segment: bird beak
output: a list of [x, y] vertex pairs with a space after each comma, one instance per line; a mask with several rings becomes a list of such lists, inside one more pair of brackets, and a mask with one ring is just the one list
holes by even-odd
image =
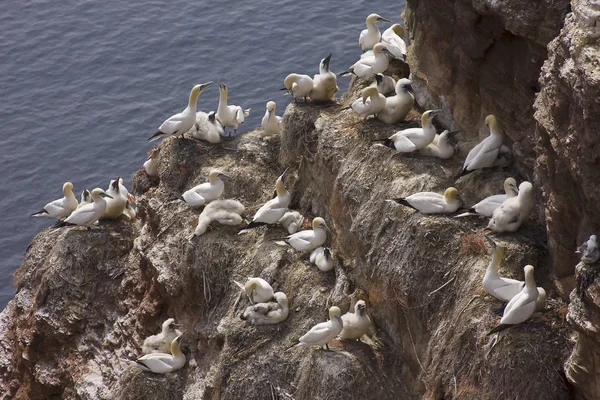
[[285, 176], [288, 170], [289, 170], [289, 166], [288, 168], [286, 168], [282, 174], [281, 173], [280, 177], [283, 182], [285, 180]]
[[210, 81], [212, 82], [208, 82], [200, 85], [201, 86], [200, 89], [201, 91], [212, 85], [214, 82]]
[[332, 53], [330, 53], [323, 61], [324, 64], [327, 69], [328, 70], [329, 70], [329, 66], [332, 55]]
[[487, 234], [484, 234], [484, 236], [488, 242], [489, 242], [492, 247], [493, 248], [495, 249], [497, 245], [496, 244]]
[[331, 233], [332, 233], [329, 227], [325, 224], [321, 225], [328, 231]]
[[119, 177], [111, 184], [113, 185], [111, 185], [114, 190], [117, 190], [118, 186], [119, 188], [119, 183], [120, 177]]
[[389, 20], [382, 17], [380, 17], [376, 19], [378, 20], [377, 21], [391, 22], [393, 22]]
[[443, 110], [441, 109], [433, 109], [435, 110], [430, 110], [430, 115], [435, 115], [441, 112]]
[[519, 191], [519, 190], [517, 186], [511, 183], [509, 186], [512, 190], [513, 189], [518, 195]]
[[410, 85], [406, 85], [405, 88], [406, 90], [412, 94], [413, 94], [414, 97], [415, 93], [415, 92], [412, 86]]
[[114, 199], [113, 197], [105, 193], [101, 193], [100, 196], [104, 198], [109, 198]]
[[377, 74], [376, 73], [375, 78], [378, 84], [382, 82], [383, 78], [383, 75], [379, 74]]
[[228, 175], [224, 173], [220, 173], [219, 176], [221, 176], [226, 177], [231, 179], [231, 176]]

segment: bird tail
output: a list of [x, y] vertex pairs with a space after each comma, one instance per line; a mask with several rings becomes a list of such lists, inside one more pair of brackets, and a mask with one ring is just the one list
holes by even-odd
[[287, 243], [285, 238], [280, 238], [282, 239], [275, 239], [275, 244], [279, 246], [286, 246], [289, 244]]
[[475, 171], [475, 170], [468, 171], [465, 167], [457, 177], [457, 179], [469, 174]]
[[159, 136], [164, 135], [165, 133], [159, 130], [158, 131], [154, 133], [151, 137], [148, 138], [149, 141], [151, 141], [155, 140], [159, 138]]
[[240, 288], [243, 290], [245, 290], [245, 285], [241, 283], [234, 280], [233, 279], [233, 283], [234, 283]]
[[251, 221], [247, 226], [242, 229], [244, 230], [249, 229], [253, 229], [262, 226], [267, 225], [267, 223], [263, 222]]
[[486, 336], [490, 336], [491, 334], [499, 332], [508, 328], [512, 326], [513, 325], [507, 324], [500, 324], [488, 332]]
[[348, 107], [341, 108], [340, 111], [342, 111], [347, 110], [353, 108], [350, 106], [346, 106]]
[[397, 199], [392, 199], [389, 201], [393, 201], [397, 203], [411, 208], [417, 210], [414, 206], [413, 206], [404, 198], [395, 198]]
[[44, 209], [42, 207], [42, 209], [35, 213], [33, 213], [29, 216], [34, 217], [45, 216], [49, 216], [48, 212]]
[[278, 90], [284, 91], [285, 89], [285, 91], [289, 90], [285, 87], [281, 88]]

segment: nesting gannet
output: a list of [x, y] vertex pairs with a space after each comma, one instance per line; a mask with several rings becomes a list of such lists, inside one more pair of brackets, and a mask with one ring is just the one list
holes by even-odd
[[181, 335], [180, 335], [173, 339], [170, 346], [171, 354], [163, 353], [155, 353], [144, 355], [136, 360], [137, 365], [143, 370], [161, 374], [169, 373], [180, 369], [185, 365], [186, 359], [185, 355], [181, 351], [180, 345]]
[[32, 217], [45, 216], [49, 216], [61, 220], [69, 216], [78, 207], [78, 203], [73, 191], [73, 185], [70, 181], [63, 184], [63, 191], [64, 197], [53, 201], [47, 204], [38, 212], [31, 214]]
[[155, 176], [158, 174], [156, 161], [156, 157], [160, 151], [160, 147], [156, 147], [154, 148], [148, 152], [148, 157], [146, 161], [143, 165], [143, 168], [148, 176]]
[[364, 119], [371, 115], [376, 115], [384, 108], [386, 103], [386, 99], [384, 95], [378, 92], [377, 87], [369, 86], [362, 90], [362, 97], [353, 102], [351, 106], [344, 109], [350, 108], [357, 113]]
[[299, 338], [299, 342], [291, 347], [302, 346], [325, 346], [329, 351], [328, 342], [336, 338], [341, 332], [343, 328], [343, 323], [341, 317], [341, 310], [336, 306], [334, 306], [329, 309], [329, 316], [330, 320], [325, 322], [320, 323], [311, 328], [306, 334]]
[[536, 310], [537, 301], [539, 294], [534, 277], [534, 267], [530, 265], [524, 266], [525, 278], [525, 284], [520, 292], [510, 300], [505, 309], [499, 325], [490, 331], [488, 335], [498, 332], [511, 326], [525, 321], [531, 317]]
[[203, 90], [210, 86], [214, 82], [207, 82], [209, 83], [200, 84], [193, 87], [189, 96], [188, 106], [181, 112], [170, 117], [161, 124], [157, 132], [147, 140], [154, 140], [163, 136], [178, 135], [182, 136], [191, 129], [196, 121], [196, 109], [198, 97]]
[[314, 86], [314, 82], [311, 76], [293, 73], [287, 76], [284, 80], [284, 87], [280, 90], [287, 90], [296, 102], [298, 98], [304, 98], [305, 101], [312, 91]]
[[444, 195], [432, 192], [420, 192], [409, 196], [405, 198], [400, 198], [389, 200], [412, 208], [424, 214], [447, 214], [455, 212], [460, 207], [460, 198], [456, 188], [451, 187], [445, 190]]
[[597, 235], [591, 235], [588, 240], [579, 247], [576, 252], [578, 254], [582, 254], [581, 259], [584, 263], [588, 264], [592, 264], [600, 259], [600, 250], [598, 246], [597, 239]]
[[381, 38], [381, 34], [378, 27], [377, 28], [376, 22], [380, 21], [391, 22], [390, 20], [384, 18], [377, 14], [372, 13], [366, 19], [366, 23], [367, 29], [362, 30], [359, 37], [359, 47], [364, 51], [368, 50], [372, 48], [379, 42]]
[[110, 196], [106, 202], [106, 208], [102, 217], [102, 218], [107, 219], [118, 219], [125, 210], [128, 199], [128, 194], [127, 190], [120, 182], [121, 177], [110, 181], [109, 187], [106, 192]]
[[104, 198], [110, 198], [112, 197], [99, 188], [95, 188], [91, 193], [92, 203], [86, 205], [73, 211], [69, 217], [64, 220], [65, 224], [71, 224], [85, 226], [89, 228], [102, 217], [106, 208], [107, 204]]
[[389, 63], [388, 53], [383, 44], [377, 43], [373, 48], [373, 55], [369, 57], [365, 57], [360, 59], [345, 71], [339, 74], [339, 76], [347, 75], [351, 73], [361, 78], [370, 78], [378, 73], [382, 73], [387, 70]]
[[384, 95], [387, 95], [394, 92], [396, 85], [396, 81], [390, 76], [385, 75], [381, 73], [375, 74], [375, 80], [370, 86], [377, 88], [378, 92]]
[[506, 199], [514, 197], [518, 195], [518, 189], [516, 185], [516, 180], [510, 177], [505, 179], [504, 186], [505, 194], [498, 194], [487, 197], [476, 204], [466, 212], [458, 215], [455, 218], [467, 216], [479, 216], [492, 217], [494, 211], [501, 206]]
[[78, 205], [77, 204], [77, 208], [83, 207], [84, 205], [89, 204], [92, 202], [91, 199], [91, 194], [85, 187], [81, 195], [81, 199]]
[[243, 123], [245, 118], [249, 115], [250, 109], [244, 110], [241, 106], [227, 105], [228, 93], [228, 87], [219, 81], [220, 98], [216, 115], [224, 127], [234, 127], [234, 133], [236, 133], [239, 124]]
[[490, 135], [484, 139], [469, 152], [465, 161], [462, 172], [460, 176], [463, 176], [478, 169], [492, 167], [497, 158], [503, 141], [503, 135], [498, 122], [495, 116], [490, 114], [485, 118], [485, 124], [490, 128]]
[[270, 301], [273, 297], [274, 292], [271, 286], [268, 282], [261, 278], [257, 277], [249, 277], [245, 284], [235, 281], [233, 281], [248, 297], [252, 304], [258, 303], [262, 303]]
[[408, 114], [413, 109], [415, 101], [413, 89], [411, 85], [412, 81], [403, 77], [396, 82], [395, 90], [396, 94], [386, 99], [386, 106], [377, 116], [378, 119], [388, 124], [394, 124], [404, 120]]
[[406, 58], [407, 47], [405, 42], [403, 38], [405, 34], [403, 27], [399, 24], [393, 24], [390, 28], [386, 29], [382, 35], [381, 41], [394, 58], [399, 59], [404, 61]]
[[166, 353], [170, 351], [171, 343], [176, 337], [181, 336], [182, 332], [180, 330], [176, 329], [178, 326], [173, 318], [169, 318], [163, 322], [161, 332], [155, 335], [150, 336], [145, 339], [142, 346], [142, 354], [161, 353]]
[[224, 189], [224, 184], [220, 177], [228, 177], [230, 176], [221, 171], [213, 168], [208, 175], [208, 182], [196, 186], [183, 193], [182, 197], [187, 204], [193, 207], [200, 207], [220, 197]]
[[251, 223], [243, 229], [249, 229], [268, 224], [276, 224], [284, 215], [287, 211], [287, 208], [291, 200], [291, 195], [286, 189], [284, 181], [286, 170], [282, 175], [277, 178], [276, 185], [276, 196], [263, 205], [255, 214]]
[[348, 312], [341, 317], [343, 324], [343, 328], [339, 336], [344, 340], [358, 340], [371, 329], [371, 321], [366, 312], [366, 303], [362, 300], [358, 300], [355, 305], [354, 312]]
[[215, 200], [210, 202], [204, 209], [198, 218], [198, 223], [192, 236], [200, 236], [205, 233], [209, 225], [214, 221], [216, 221], [223, 225], [228, 225], [232, 226], [239, 225], [243, 222], [241, 215], [245, 210], [244, 206], [238, 201], [231, 199], [225, 200]]
[[213, 110], [207, 114], [202, 112], [197, 113], [195, 126], [191, 131], [191, 135], [194, 139], [208, 142], [212, 144], [222, 143], [224, 132], [223, 125]]
[[331, 100], [339, 89], [337, 85], [337, 78], [335, 74], [329, 70], [330, 61], [332, 54], [331, 52], [326, 58], [322, 59], [319, 65], [319, 74], [314, 75], [313, 82], [313, 88], [310, 94], [311, 101], [326, 101]]
[[331, 252], [329, 248], [325, 247], [318, 247], [312, 251], [310, 255], [310, 262], [316, 265], [320, 270], [325, 272], [329, 271], [334, 268], [333, 260], [331, 256]]
[[261, 126], [263, 130], [260, 136], [279, 135], [281, 132], [281, 127], [282, 117], [276, 115], [276, 104], [273, 100], [266, 103], [266, 111], [264, 116], [261, 122]]
[[534, 205], [534, 198], [533, 187], [530, 182], [524, 181], [519, 186], [518, 195], [514, 197], [508, 198], [504, 201], [500, 207], [496, 208], [493, 212], [492, 217], [488, 224], [488, 228], [495, 232], [515, 232], [528, 217], [532, 210]]
[[283, 216], [278, 222], [287, 230], [289, 234], [293, 234], [297, 232], [302, 226], [304, 222], [304, 217], [297, 211], [287, 211]]
[[441, 134], [437, 135], [432, 142], [424, 148], [417, 151], [419, 154], [424, 156], [440, 158], [441, 159], [449, 159], [454, 153], [454, 147], [449, 143], [449, 139], [450, 139], [460, 131], [455, 131], [451, 132], [445, 129]]
[[307, 230], [298, 232], [284, 238], [282, 242], [278, 242], [278, 244], [287, 244], [291, 246], [296, 250], [301, 251], [310, 251], [322, 245], [326, 240], [326, 230], [330, 230], [329, 229], [322, 217], [316, 217], [312, 222], [312, 230]]
[[249, 306], [243, 313], [240, 318], [254, 325], [265, 325], [276, 324], [285, 321], [289, 314], [289, 306], [287, 296], [282, 292], [276, 292], [273, 296], [276, 301], [274, 302], [264, 302]]
[[397, 132], [388, 138], [383, 140], [385, 146], [389, 147], [399, 152], [404, 153], [413, 152], [424, 148], [430, 144], [434, 139], [436, 135], [436, 129], [432, 123], [432, 119], [439, 110], [428, 110], [421, 115], [421, 128], [411, 128], [400, 131]]

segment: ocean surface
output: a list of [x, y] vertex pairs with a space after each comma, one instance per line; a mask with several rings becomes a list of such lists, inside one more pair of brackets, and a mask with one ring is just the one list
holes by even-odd
[[[317, 74], [320, 60], [332, 51], [331, 70], [342, 72], [360, 57], [358, 37], [367, 15], [373, 12], [400, 24], [405, 1], [374, 0], [369, 2], [354, 0], [309, 1], [287, 0], [275, 2], [260, 0], [217, 2], [170, 0], [89, 1], [53, 0], [27, 1], [5, 0], [0, 19], [0, 118], [3, 127], [0, 135], [0, 168], [2, 172], [0, 198], [0, 308], [4, 308], [15, 292], [11, 276], [22, 261], [24, 252], [36, 234], [55, 222], [50, 218], [29, 218], [31, 214], [62, 195], [62, 183], [72, 181], [78, 198], [83, 188], [108, 187], [110, 179], [121, 176], [129, 187], [133, 173], [141, 167], [151, 146], [146, 140], [167, 117], [185, 108], [191, 86], [212, 80], [216, 83], [200, 95], [197, 109], [205, 111], [216, 110], [218, 102], [218, 78], [229, 86], [229, 103], [253, 109], [238, 133], [248, 132], [259, 126], [268, 100], [277, 102], [277, 114], [281, 115], [291, 98], [280, 91], [284, 77], [291, 72]], [[337, 80], [342, 94], [347, 88], [350, 78]], [[378, 23], [382, 31], [391, 24]]]

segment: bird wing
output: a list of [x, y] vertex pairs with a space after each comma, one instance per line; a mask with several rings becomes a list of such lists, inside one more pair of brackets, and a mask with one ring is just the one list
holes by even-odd
[[525, 283], [522, 281], [506, 278], [500, 278], [494, 281], [494, 285], [495, 287], [491, 288], [491, 294], [495, 297], [501, 300], [509, 302], [513, 298], [520, 293]]
[[290, 236], [287, 240], [288, 243], [298, 250], [302, 250], [310, 247], [311, 243], [310, 241], [314, 236], [314, 232], [311, 230], [304, 231], [298, 232]]
[[181, 127], [183, 123], [183, 116], [181, 112], [172, 116], [166, 120], [160, 125], [159, 130], [164, 133], [169, 135], [177, 133]]
[[65, 219], [65, 222], [74, 224], [78, 225], [82, 225], [87, 223], [94, 218], [96, 212], [94, 203], [89, 203], [91, 204], [87, 204], [80, 208], [75, 210], [69, 217]]
[[410, 140], [410, 138], [403, 134], [399, 134], [393, 139], [394, 141], [394, 146], [398, 152], [412, 152], [416, 150], [417, 148], [415, 144]]
[[499, 147], [493, 145], [495, 144], [489, 140], [485, 139], [481, 142], [478, 151], [469, 161], [469, 157], [471, 154], [477, 147], [472, 150], [469, 154], [465, 162], [465, 166], [468, 170], [472, 170], [484, 168], [491, 166], [497, 158], [499, 150]]
[[362, 47], [364, 40], [365, 36], [367, 35], [368, 29], [365, 29], [361, 31], [359, 38], [359, 47], [363, 48]]
[[506, 198], [506, 195], [494, 195], [486, 198], [476, 204], [472, 207], [478, 214], [490, 217], [492, 216], [494, 211], [499, 207], [500, 207]]
[[204, 205], [206, 203], [206, 199], [200, 194], [193, 189], [191, 189], [185, 192], [184, 192], [182, 196], [185, 202], [191, 206], [196, 207]]
[[[143, 365], [151, 371], [157, 373], [165, 374], [173, 371], [173, 367], [160, 358], [160, 356], [164, 356], [167, 354], [157, 353], [146, 355], [138, 359], [136, 362]], [[157, 357], [151, 357], [154, 355], [160, 355]]]
[[443, 196], [437, 193], [431, 192], [422, 192], [407, 197], [406, 201], [421, 212], [424, 213], [439, 213], [443, 212], [446, 208], [447, 204], [445, 201]]
[[51, 202], [45, 205], [44, 209], [50, 216], [55, 217], [61, 216], [65, 211], [66, 213], [65, 204], [65, 198], [61, 198]]
[[485, 141], [485, 139], [482, 141], [470, 150], [465, 160], [464, 164], [464, 168], [466, 168], [469, 163], [476, 157], [480, 150], [483, 146]]
[[307, 344], [311, 344], [315, 343], [317, 344], [324, 339], [330, 334], [331, 324], [330, 320], [325, 322], [322, 322], [314, 326], [304, 335], [300, 337], [299, 341]]
[[234, 115], [237, 122], [240, 123], [244, 122], [244, 111], [241, 106], [236, 106], [230, 105], [229, 108]]
[[528, 295], [526, 291], [523, 291], [512, 299], [505, 308], [501, 322], [501, 324], [515, 324], [523, 322], [531, 316], [535, 310], [536, 306], [536, 299]]
[[286, 208], [265, 208], [266, 205], [260, 208], [254, 216], [253, 219], [254, 222], [263, 222], [269, 224], [275, 224], [284, 215], [287, 210]]

